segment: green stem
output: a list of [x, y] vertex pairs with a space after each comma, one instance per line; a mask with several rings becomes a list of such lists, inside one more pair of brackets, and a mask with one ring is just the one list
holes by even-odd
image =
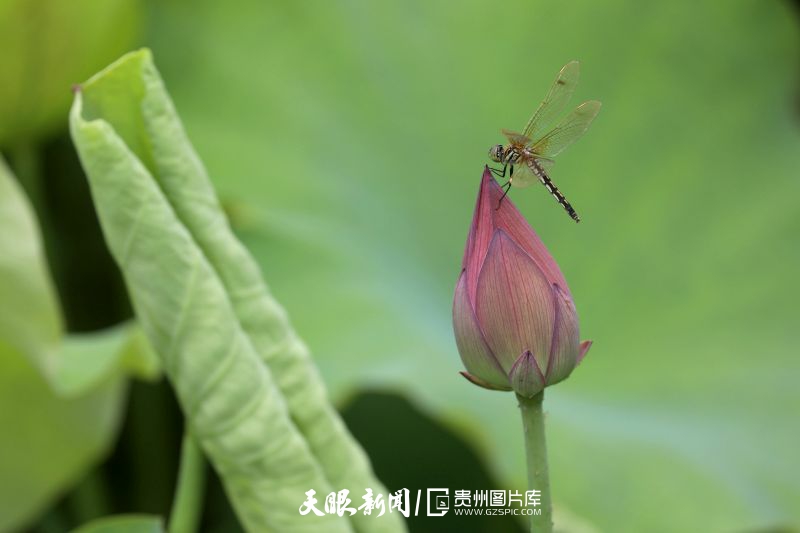
[[201, 516], [201, 508], [205, 482], [206, 465], [202, 451], [187, 430], [183, 438], [179, 471], [176, 490], [170, 517], [168, 533], [195, 533]]
[[530, 515], [530, 527], [532, 533], [551, 533], [553, 529], [552, 518], [552, 507], [549, 480], [546, 445], [544, 425], [544, 414], [542, 408], [544, 393], [543, 391], [532, 398], [527, 398], [517, 395], [522, 417], [525, 441], [528, 482], [528, 489], [540, 491], [540, 506], [532, 508], [541, 510], [541, 515]]

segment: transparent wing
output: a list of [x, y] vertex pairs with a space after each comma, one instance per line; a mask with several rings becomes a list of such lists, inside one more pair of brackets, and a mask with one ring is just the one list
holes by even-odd
[[536, 159], [539, 164], [543, 169], [549, 173], [552, 168], [552, 167], [555, 162], [553, 159], [546, 158], [544, 157], [537, 157]]
[[507, 130], [501, 130], [503, 134], [509, 141], [512, 144], [524, 146], [531, 144], [531, 140], [527, 137], [521, 134]]
[[531, 149], [535, 154], [548, 158], [553, 158], [581, 137], [586, 131], [600, 109], [601, 105], [600, 101], [587, 101], [580, 105], [559, 124], [535, 143]]
[[524, 188], [528, 187], [539, 180], [530, 167], [526, 160], [523, 160], [514, 165], [514, 172], [511, 181], [513, 187], [518, 188]]
[[553, 123], [554, 119], [561, 113], [573, 94], [579, 78], [579, 64], [576, 60], [564, 65], [544, 99], [523, 130], [523, 135], [529, 138], [534, 139]]

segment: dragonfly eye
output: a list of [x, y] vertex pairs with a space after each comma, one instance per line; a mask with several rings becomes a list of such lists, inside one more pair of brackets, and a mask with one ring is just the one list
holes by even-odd
[[490, 158], [495, 162], [502, 162], [503, 156], [504, 151], [502, 145], [495, 145], [490, 149], [489, 154]]

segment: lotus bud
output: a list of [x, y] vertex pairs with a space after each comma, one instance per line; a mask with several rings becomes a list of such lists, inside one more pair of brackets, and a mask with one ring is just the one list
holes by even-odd
[[493, 390], [513, 390], [523, 397], [533, 397], [545, 388], [566, 378], [584, 357], [591, 345], [591, 341], [580, 342], [577, 313], [567, 284], [558, 266], [540, 239], [515, 206], [503, 193], [487, 168], [483, 175], [454, 298], [453, 321], [457, 346], [466, 371], [461, 374], [476, 385]]

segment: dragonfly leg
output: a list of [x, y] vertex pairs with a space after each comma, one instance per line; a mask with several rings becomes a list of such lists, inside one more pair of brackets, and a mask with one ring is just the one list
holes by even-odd
[[[502, 186], [504, 188], [504, 192], [499, 201], [496, 210], [499, 210], [502, 204], [502, 202], [507, 195], [511, 187], [512, 183], [512, 177], [511, 179], [510, 177], [508, 182]], [[513, 171], [513, 165], [512, 167], [512, 173]]]
[[505, 177], [506, 172], [508, 165], [509, 164], [505, 164], [502, 169], [502, 170], [491, 167], [489, 167], [489, 169], [492, 173], [494, 176], [502, 178]]

